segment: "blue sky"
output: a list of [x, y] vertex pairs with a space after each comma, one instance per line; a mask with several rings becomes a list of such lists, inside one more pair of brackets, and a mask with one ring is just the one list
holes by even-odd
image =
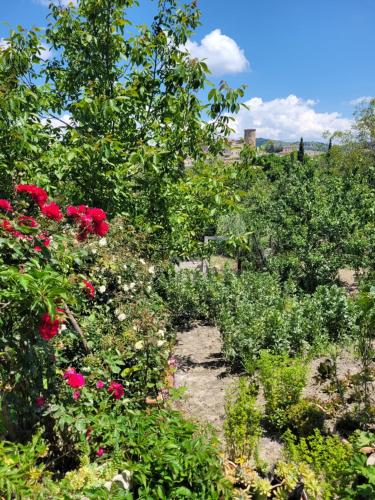
[[[225, 78], [231, 85], [247, 84], [246, 100], [250, 107], [249, 111], [243, 110], [233, 124], [240, 135], [243, 128], [249, 126], [257, 127], [259, 135], [282, 139], [294, 139], [301, 135], [307, 138], [320, 139], [323, 130], [346, 129], [350, 124], [350, 119], [354, 108], [352, 102], [363, 97], [375, 96], [375, 0], [199, 0], [199, 5], [202, 12], [202, 24], [188, 46], [193, 56], [205, 58], [212, 70], [214, 82]], [[46, 25], [45, 17], [49, 9], [42, 5], [48, 0], [0, 0], [0, 20], [8, 22], [11, 27], [20, 24], [26, 27]], [[150, 1], [144, 0], [135, 20], [142, 22], [150, 19]], [[0, 28], [0, 37], [5, 37], [9, 27], [2, 24]]]

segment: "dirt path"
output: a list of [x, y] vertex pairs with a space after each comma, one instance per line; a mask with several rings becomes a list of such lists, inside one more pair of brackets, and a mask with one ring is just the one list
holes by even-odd
[[[225, 444], [223, 426], [225, 418], [225, 391], [236, 381], [236, 376], [230, 373], [229, 368], [224, 361], [221, 353], [222, 344], [218, 328], [198, 325], [187, 331], [179, 332], [177, 336], [177, 342], [174, 353], [177, 363], [175, 378], [176, 387], [186, 387], [186, 392], [181, 400], [176, 403], [177, 408], [186, 415], [202, 423], [208, 422], [213, 425], [224, 448]], [[281, 450], [281, 444], [265, 434], [260, 440], [259, 447], [259, 457], [272, 465], [280, 458]]]
[[186, 386], [187, 390], [181, 401], [177, 402], [177, 407], [184, 413], [201, 422], [208, 422], [213, 425], [218, 432], [219, 437], [223, 438], [223, 424], [225, 416], [225, 390], [233, 382], [234, 378], [229, 372], [221, 354], [222, 344], [218, 330], [213, 327], [198, 325], [187, 331], [179, 332], [177, 336], [177, 342], [174, 353], [177, 363], [175, 378], [176, 387]]

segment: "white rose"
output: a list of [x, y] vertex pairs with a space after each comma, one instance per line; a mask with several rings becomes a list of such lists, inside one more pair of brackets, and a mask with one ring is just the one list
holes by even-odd
[[133, 281], [131, 284], [130, 282], [129, 289], [131, 290], [135, 288], [136, 285]]
[[94, 254], [94, 256], [97, 252], [98, 251], [94, 248], [92, 248], [92, 254]]
[[148, 270], [148, 271], [150, 274], [154, 274], [155, 270], [155, 267], [154, 266], [150, 266]]
[[161, 329], [159, 329], [157, 333], [159, 336], [163, 338], [165, 333], [165, 331]]
[[125, 284], [123, 285], [123, 289], [125, 292], [129, 291], [129, 285]]
[[126, 270], [127, 269], [127, 265], [125, 264], [123, 264], [123, 269]]
[[99, 293], [103, 294], [106, 290], [106, 286], [105, 285], [101, 285], [98, 290], [99, 292]]
[[160, 347], [164, 345], [165, 343], [165, 341], [163, 340], [158, 340], [157, 342], [157, 346]]
[[60, 331], [62, 332], [66, 330], [67, 328], [65, 324], [62, 324], [60, 327]]
[[119, 321], [124, 321], [126, 319], [126, 315], [124, 313], [120, 313], [122, 314], [119, 314], [117, 318], [118, 318]]
[[151, 292], [152, 288], [149, 284], [146, 288], [147, 293], [148, 292]]
[[145, 265], [146, 263], [144, 259], [140, 258], [139, 261], [141, 264]]
[[141, 350], [143, 348], [144, 344], [142, 340], [141, 341], [137, 341], [134, 346], [136, 350]]
[[107, 241], [106, 238], [101, 238], [99, 241], [99, 246], [103, 247], [107, 245]]

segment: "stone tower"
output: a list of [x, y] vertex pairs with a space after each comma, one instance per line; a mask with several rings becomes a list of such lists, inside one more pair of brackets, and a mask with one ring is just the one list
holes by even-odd
[[256, 148], [256, 129], [245, 129], [244, 132], [244, 143], [254, 148]]

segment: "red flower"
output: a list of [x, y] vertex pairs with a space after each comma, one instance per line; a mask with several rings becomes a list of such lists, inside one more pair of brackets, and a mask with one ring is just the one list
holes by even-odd
[[44, 205], [48, 198], [48, 193], [47, 195], [46, 191], [39, 187], [34, 185], [21, 184], [16, 186], [16, 191], [19, 192], [23, 192], [29, 194], [36, 203], [40, 206]]
[[100, 222], [105, 220], [107, 216], [106, 217], [106, 213], [101, 209], [97, 208], [88, 208], [87, 212], [86, 212], [89, 217], [91, 217], [94, 222]]
[[123, 387], [122, 384], [112, 381], [109, 386], [108, 390], [115, 398], [117, 400], [121, 399], [121, 397], [123, 397], [125, 392]]
[[42, 213], [47, 217], [56, 221], [56, 222], [60, 222], [62, 220], [63, 216], [63, 215], [60, 208], [55, 202], [51, 202], [51, 203], [43, 205], [41, 208]]
[[52, 339], [53, 337], [57, 335], [59, 329], [60, 323], [64, 321], [60, 318], [56, 318], [52, 320], [49, 314], [45, 313], [42, 317], [42, 321], [38, 329], [41, 336], [44, 340], [48, 341]]
[[18, 221], [19, 223], [20, 224], [29, 227], [34, 228], [38, 227], [38, 223], [37, 222], [33, 217], [24, 215], [24, 216], [19, 217]]
[[105, 451], [103, 448], [99, 448], [96, 453], [97, 456], [99, 457], [103, 456], [103, 455]]
[[103, 381], [101, 380], [99, 380], [96, 384], [96, 388], [99, 389], [105, 388], [104, 387], [105, 385]]
[[109, 229], [109, 224], [105, 221], [101, 221], [97, 223], [95, 223], [94, 230], [97, 235], [101, 237], [103, 237], [108, 233]]
[[7, 220], [3, 219], [1, 222], [0, 226], [7, 232], [12, 232], [13, 230], [12, 224]]
[[2, 209], [7, 212], [12, 212], [13, 210], [13, 208], [11, 204], [8, 200], [4, 199], [0, 199], [0, 209]]
[[82, 374], [74, 372], [75, 373], [71, 373], [66, 377], [66, 371], [63, 377], [68, 379], [67, 380], [68, 385], [73, 388], [76, 389], [83, 387], [85, 384], [85, 378]]
[[37, 244], [35, 247], [34, 245], [34, 250], [38, 252], [41, 252], [42, 251], [42, 247], [38, 246]]
[[96, 208], [90, 208], [84, 204], [79, 206], [67, 206], [67, 215], [71, 217], [79, 224], [80, 228], [77, 238], [81, 241], [86, 240], [89, 234], [94, 233], [102, 237], [106, 235], [109, 229], [109, 224], [105, 221], [106, 217], [106, 213], [102, 209]]
[[93, 285], [88, 281], [84, 279], [83, 282], [85, 286], [86, 290], [86, 292], [89, 298], [93, 299], [95, 296], [95, 289]]
[[35, 398], [35, 402], [36, 406], [40, 408], [44, 406], [46, 401], [45, 402], [45, 398], [43, 396], [39, 396]]

